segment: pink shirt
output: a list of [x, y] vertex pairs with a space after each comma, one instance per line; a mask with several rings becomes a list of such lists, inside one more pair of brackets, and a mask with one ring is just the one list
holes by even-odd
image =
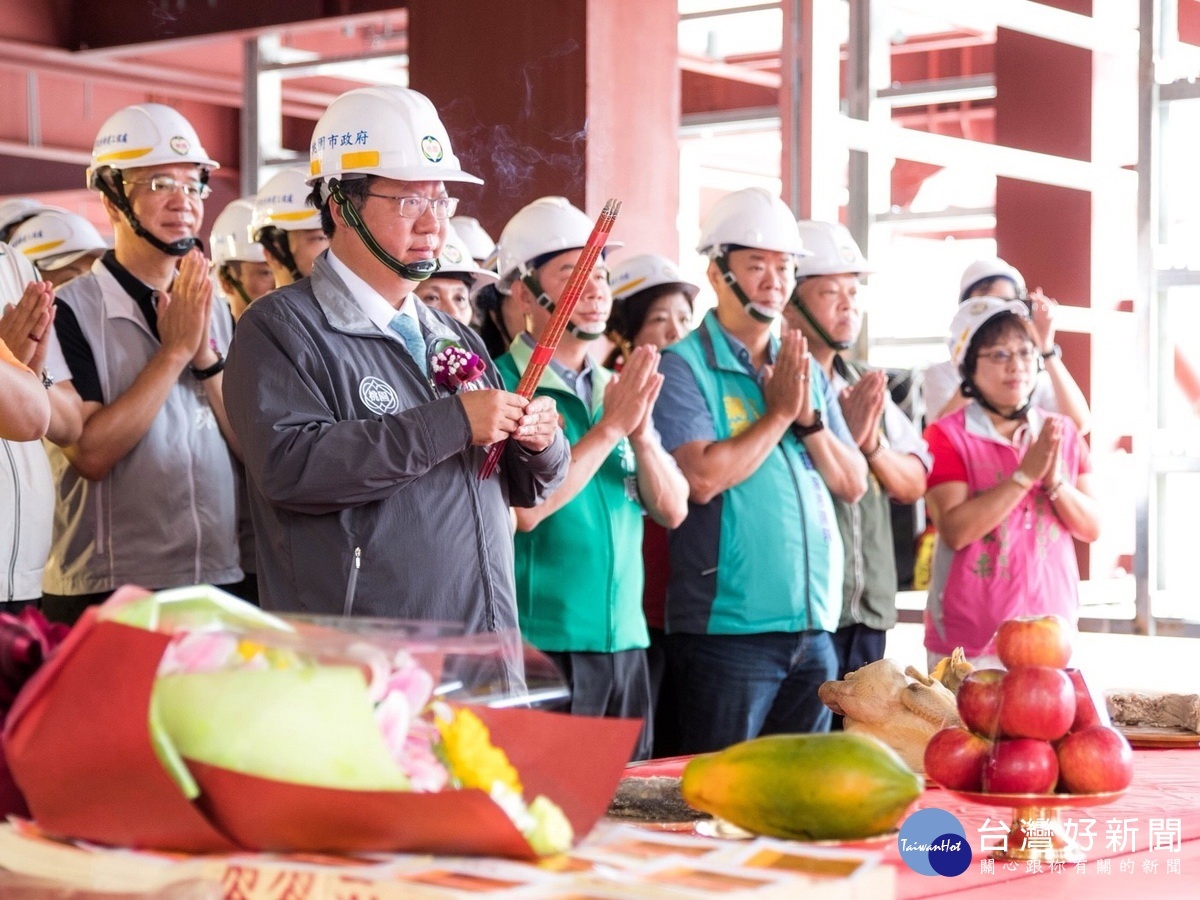
[[[1035, 486], [995, 529], [956, 553], [939, 539], [936, 545], [925, 617], [925, 646], [931, 652], [948, 655], [956, 646], [962, 646], [969, 657], [993, 652], [991, 644], [995, 629], [1003, 620], [1022, 615], [1057, 613], [1073, 622], [1077, 619], [1079, 574], [1073, 539], [1054, 511], [1041, 485]], [[966, 482], [971, 498], [1011, 477], [1046, 420], [1056, 418], [1063, 422], [1062, 475], [1064, 481], [1074, 485], [1079, 474], [1091, 471], [1087, 447], [1070, 419], [1033, 407], [1028, 416], [1030, 437], [1019, 446], [1001, 437], [979, 405], [972, 403], [927, 427], [925, 436], [934, 459], [928, 486], [951, 482]]]

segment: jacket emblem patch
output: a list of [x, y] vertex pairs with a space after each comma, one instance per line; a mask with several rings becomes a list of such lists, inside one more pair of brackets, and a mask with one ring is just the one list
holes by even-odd
[[376, 376], [368, 375], [361, 380], [359, 386], [359, 396], [363, 403], [371, 412], [381, 415], [393, 413], [399, 409], [399, 400], [395, 389], [389, 384]]

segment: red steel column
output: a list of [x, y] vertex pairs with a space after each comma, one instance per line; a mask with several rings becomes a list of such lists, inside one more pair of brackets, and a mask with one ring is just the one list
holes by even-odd
[[442, 115], [464, 167], [487, 181], [483, 188], [454, 188], [464, 201], [460, 211], [478, 218], [495, 238], [511, 214], [540, 195], [561, 194], [594, 216], [608, 197], [619, 198], [624, 204], [612, 237], [636, 252], [658, 251], [673, 256], [679, 243], [675, 219], [679, 198], [678, 132], [680, 116], [680, 79], [676, 60], [677, 14], [674, 5], [633, 0], [467, 0], [451, 5], [435, 0], [413, 0], [409, 4], [410, 85], [432, 98]]
[[[995, 54], [996, 87], [995, 142], [1000, 145], [1082, 160], [1092, 160], [1092, 100], [1093, 52], [1002, 28], [997, 35]], [[1092, 305], [1093, 198], [1090, 192], [999, 177], [996, 194], [996, 237], [999, 255], [1022, 271], [1030, 289], [1039, 286], [1063, 305], [1088, 307]], [[1091, 337], [1086, 334], [1059, 332], [1064, 362], [1090, 401]], [[1085, 15], [1091, 14], [1091, 0], [1061, 0], [1047, 4]], [[1086, 547], [1080, 547], [1081, 577], [1089, 577], [1089, 559]]]

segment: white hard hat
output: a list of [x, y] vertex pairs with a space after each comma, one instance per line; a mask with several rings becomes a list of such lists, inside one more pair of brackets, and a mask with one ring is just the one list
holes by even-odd
[[947, 343], [950, 351], [951, 361], [956, 368], [961, 366], [974, 336], [983, 325], [995, 316], [1004, 313], [1013, 313], [1025, 319], [1029, 319], [1029, 311], [1024, 302], [993, 297], [977, 297], [961, 303], [953, 317]]
[[466, 216], [455, 216], [450, 219], [450, 223], [470, 252], [471, 257], [477, 260], [487, 260], [495, 253], [496, 245], [486, 231], [475, 218]]
[[[497, 244], [497, 268], [503, 289], [516, 278], [530, 274], [534, 261], [544, 256], [584, 248], [595, 224], [588, 216], [562, 196], [547, 196], [535, 200], [518, 211], [505, 226]], [[610, 240], [606, 244], [607, 249], [615, 249], [624, 245], [620, 242]]]
[[972, 287], [982, 280], [997, 277], [1004, 277], [1012, 281], [1016, 287], [1018, 295], [1024, 295], [1026, 291], [1026, 284], [1024, 278], [1018, 270], [1001, 258], [991, 257], [977, 260], [968, 265], [963, 272], [960, 281], [960, 302], [966, 299]]
[[797, 257], [807, 256], [793, 214], [780, 198], [759, 187], [750, 187], [729, 194], [721, 198], [712, 208], [704, 221], [698, 251], [712, 258], [724, 255], [726, 247], [736, 246], [791, 254]]
[[105, 168], [122, 169], [184, 163], [192, 163], [211, 169], [219, 168], [219, 164], [208, 155], [193, 127], [184, 116], [171, 107], [156, 103], [145, 103], [126, 107], [111, 115], [100, 128], [93, 145], [91, 166], [87, 170], [87, 185], [95, 190], [98, 173]]
[[439, 259], [439, 267], [432, 277], [464, 275], [470, 277], [470, 289], [471, 295], [486, 285], [496, 283], [500, 277], [493, 271], [483, 268], [476, 264], [468, 246], [462, 239], [453, 225], [448, 225], [446, 238]]
[[26, 220], [14, 231], [10, 241], [11, 246], [21, 252], [42, 271], [53, 271], [68, 265], [88, 254], [107, 250], [108, 246], [92, 223], [82, 216], [65, 210], [49, 209]]
[[48, 206], [36, 200], [29, 198], [11, 198], [0, 202], [0, 234], [35, 215], [56, 208]]
[[622, 301], [651, 288], [669, 284], [677, 285], [690, 301], [695, 299], [699, 291], [699, 287], [685, 279], [674, 262], [664, 256], [653, 254], [643, 254], [622, 260], [614, 266], [610, 274], [610, 283], [614, 300]]
[[303, 169], [291, 168], [279, 171], [264, 183], [253, 199], [253, 214], [248, 233], [251, 240], [257, 241], [263, 227], [271, 226], [287, 231], [321, 229], [320, 211], [306, 202], [310, 192]]
[[23, 254], [14, 250], [7, 244], [0, 242], [0, 310], [7, 304], [18, 304], [27, 285], [39, 279], [32, 265]]
[[379, 176], [409, 182], [446, 181], [482, 184], [482, 180], [462, 170], [458, 159], [453, 153], [449, 136], [431, 101], [420, 92], [397, 86], [377, 86], [352, 90], [334, 99], [316, 124], [310, 144], [309, 183], [355, 174]]
[[813, 276], [847, 274], [866, 275], [874, 272], [850, 232], [844, 225], [814, 220], [798, 220], [797, 226], [803, 247], [812, 254], [799, 260], [796, 269], [797, 278], [804, 278]]
[[265, 262], [263, 247], [251, 239], [250, 226], [255, 210], [254, 198], [247, 197], [234, 200], [228, 204], [215, 219], [210, 235], [210, 246], [213, 265], [219, 267], [228, 261], [245, 261], [259, 263]]

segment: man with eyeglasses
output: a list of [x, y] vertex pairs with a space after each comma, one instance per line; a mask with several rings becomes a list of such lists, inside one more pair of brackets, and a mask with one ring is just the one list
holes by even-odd
[[[259, 598], [266, 609], [458, 622], [469, 633], [517, 628], [510, 506], [535, 506], [563, 480], [570, 454], [551, 398], [527, 399], [507, 392], [479, 337], [467, 326], [417, 300], [416, 287], [435, 272], [456, 203], [445, 184], [480, 181], [461, 169], [436, 110], [425, 96], [405, 88], [379, 87], [353, 90], [335, 99], [317, 124], [310, 146], [311, 200], [330, 239], [329, 250], [315, 258], [311, 275], [255, 302], [240, 319], [229, 359], [227, 405], [244, 452], [258, 551]], [[498, 471], [484, 481], [478, 475], [489, 445], [509, 438]], [[448, 354], [479, 359], [461, 371], [466, 383], [445, 378]]]
[[219, 165], [207, 154], [190, 122], [169, 106], [147, 103], [120, 109], [103, 124], [94, 143], [87, 185], [99, 194], [114, 231], [114, 246], [83, 275], [61, 288], [55, 326], [82, 405], [83, 430], [77, 442], [50, 452], [59, 491], [43, 606], [49, 617], [69, 622], [124, 583], [156, 589], [199, 583], [228, 584], [242, 579], [236, 540], [231, 434], [223, 408], [223, 351], [228, 345], [232, 324], [225, 304], [215, 303], [207, 263], [198, 246], [210, 171]]

